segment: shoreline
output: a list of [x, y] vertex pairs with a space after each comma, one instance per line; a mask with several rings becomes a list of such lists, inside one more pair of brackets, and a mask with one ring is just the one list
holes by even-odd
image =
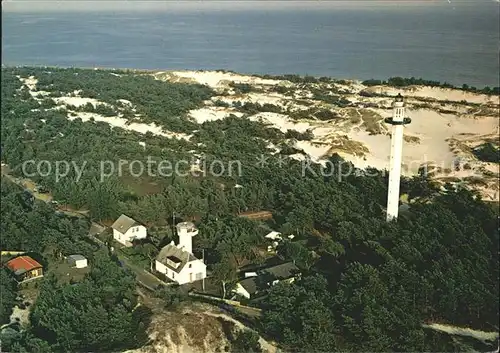
[[[135, 68], [103, 66], [76, 66], [54, 65], [6, 65], [2, 63], [1, 67], [6, 69], [13, 68], [73, 69], [111, 71], [127, 72], [151, 74], [160, 73], [188, 72], [207, 73], [211, 72], [235, 74], [235, 75], [256, 77], [260, 78], [285, 80], [285, 77], [292, 76], [304, 79], [310, 77], [317, 79], [323, 78], [327, 78], [333, 81], [346, 81], [359, 84], [370, 81], [381, 81], [381, 86], [391, 87], [395, 89], [402, 89], [413, 86], [458, 90], [471, 93], [484, 94], [491, 96], [500, 96], [500, 92], [488, 94], [489, 93], [480, 92], [486, 88], [500, 88], [500, 82], [497, 82], [499, 86], [482, 85], [474, 90], [463, 89], [463, 85], [470, 87], [475, 87], [467, 83], [462, 83], [462, 87], [458, 85], [451, 84], [446, 81], [442, 82], [431, 79], [418, 78], [412, 77], [391, 76], [384, 79], [377, 79], [372, 77], [364, 79], [362, 78], [352, 78], [303, 74], [287, 73], [274, 74], [262, 73], [240, 72], [228, 69], [185, 69], [139, 68]], [[394, 78], [400, 78], [404, 80], [416, 79], [416, 80], [440, 83], [441, 85], [432, 85], [420, 84], [400, 86], [394, 86], [383, 82]], [[373, 86], [364, 84], [369, 87]]]

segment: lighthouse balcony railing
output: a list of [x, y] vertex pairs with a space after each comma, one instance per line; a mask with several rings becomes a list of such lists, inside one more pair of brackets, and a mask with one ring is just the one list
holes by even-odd
[[386, 118], [384, 119], [385, 123], [393, 125], [406, 125], [411, 123], [411, 118], [407, 117], [404, 118], [403, 121], [394, 121], [394, 120], [391, 116], [390, 118]]
[[189, 229], [185, 229], [181, 230], [181, 232], [186, 233], [194, 233], [195, 235], [198, 234], [199, 230], [196, 228], [187, 228]]

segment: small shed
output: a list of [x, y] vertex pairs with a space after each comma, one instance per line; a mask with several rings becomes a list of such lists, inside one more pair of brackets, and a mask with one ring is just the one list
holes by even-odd
[[272, 231], [266, 235], [265, 238], [273, 240], [280, 240], [282, 239], [281, 234], [280, 232]]
[[88, 262], [86, 258], [84, 256], [80, 255], [71, 255], [67, 257], [68, 262], [72, 267], [81, 268], [85, 268], [88, 266]]

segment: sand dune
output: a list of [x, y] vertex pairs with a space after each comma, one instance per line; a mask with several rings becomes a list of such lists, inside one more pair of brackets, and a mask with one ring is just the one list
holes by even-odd
[[179, 78], [189, 79], [195, 82], [209, 86], [213, 88], [226, 87], [228, 82], [245, 83], [256, 85], [275, 85], [280, 83], [280, 81], [267, 79], [263, 79], [253, 76], [236, 74], [236, 73], [217, 71], [175, 71], [167, 73], [171, 76], [170, 80], [175, 80], [176, 77]]
[[[347, 81], [342, 83], [312, 84], [294, 84], [290, 82], [219, 71], [175, 71], [149, 73], [158, 79], [176, 82], [192, 82], [206, 85], [215, 89], [217, 96], [206, 102], [204, 107], [190, 111], [188, 116], [198, 124], [223, 119], [232, 114], [240, 117], [247, 114], [233, 103], [253, 103], [274, 105], [273, 110], [281, 113], [262, 112], [247, 117], [254, 121], [260, 121], [284, 132], [291, 130], [302, 132], [311, 131], [313, 135], [312, 141], [294, 141], [294, 146], [314, 161], [321, 162], [336, 152], [360, 168], [374, 167], [381, 170], [388, 169], [390, 149], [390, 127], [383, 122], [383, 118], [391, 115], [392, 97], [367, 97], [359, 92], [365, 91], [392, 96], [402, 93], [407, 99], [407, 114], [413, 122], [405, 127], [405, 142], [403, 150], [403, 174], [414, 176], [422, 165], [432, 165], [435, 171], [434, 176], [437, 180], [463, 179], [481, 176], [483, 184], [474, 187], [488, 197], [498, 200], [498, 164], [479, 162], [471, 152], [472, 148], [490, 140], [499, 141], [499, 97], [437, 87], [415, 86], [400, 88], [381, 86], [367, 87], [356, 81]], [[140, 122], [141, 117], [137, 116], [137, 122], [130, 122], [120, 116], [106, 117], [93, 113], [71, 112], [68, 119], [76, 119], [102, 121], [114, 126], [144, 134], [148, 132], [168, 138], [179, 138], [189, 140], [190, 135], [170, 132], [157, 125]], [[94, 99], [82, 97], [78, 91], [66, 96], [53, 98], [59, 106], [81, 106], [89, 103], [95, 106], [103, 103]], [[330, 120], [319, 120], [313, 116], [306, 115], [304, 119], [289, 117], [294, 111], [317, 108], [333, 111], [335, 117]], [[343, 96], [351, 102], [350, 107], [342, 107], [317, 99], [313, 93], [320, 91], [327, 96], [331, 93]], [[44, 93], [36, 90], [37, 79], [33, 77], [19, 78], [35, 98]], [[231, 82], [249, 84], [258, 88], [248, 93], [237, 93], [228, 86]], [[456, 170], [457, 160], [472, 164], [474, 168]], [[287, 87], [289, 91], [284, 95], [271, 88], [278, 85]], [[233, 107], [220, 107], [213, 104], [217, 101], [222, 101]], [[133, 102], [118, 100], [119, 104], [133, 107]], [[295, 154], [291, 158], [304, 159], [305, 155]], [[276, 145], [269, 148], [276, 150]]]
[[499, 104], [499, 96], [491, 96], [464, 91], [456, 89], [452, 89], [436, 87], [418, 86], [412, 86], [401, 88], [396, 88], [384, 86], [374, 86], [366, 89], [368, 91], [381, 94], [396, 95], [399, 93], [407, 97], [429, 98], [441, 101], [453, 101], [458, 102], [465, 101], [469, 103], [484, 104], [488, 103]]

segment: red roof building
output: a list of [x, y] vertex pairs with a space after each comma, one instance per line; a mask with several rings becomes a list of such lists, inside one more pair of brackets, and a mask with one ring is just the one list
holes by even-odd
[[35, 260], [28, 256], [19, 256], [12, 259], [7, 262], [6, 265], [13, 273], [18, 281], [22, 281], [33, 278], [43, 276], [43, 266]]

